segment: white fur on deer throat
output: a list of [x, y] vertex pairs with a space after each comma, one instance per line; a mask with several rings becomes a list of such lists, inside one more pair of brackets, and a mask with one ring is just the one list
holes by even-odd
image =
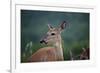
[[61, 37], [59, 37], [60, 39], [58, 41], [60, 42], [56, 42], [54, 45], [55, 48], [57, 52], [57, 55], [58, 57], [63, 59], [63, 51], [61, 42]]

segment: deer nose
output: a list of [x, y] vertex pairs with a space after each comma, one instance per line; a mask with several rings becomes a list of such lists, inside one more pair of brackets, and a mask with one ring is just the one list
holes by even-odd
[[45, 41], [44, 40], [40, 40], [40, 43], [44, 43]]

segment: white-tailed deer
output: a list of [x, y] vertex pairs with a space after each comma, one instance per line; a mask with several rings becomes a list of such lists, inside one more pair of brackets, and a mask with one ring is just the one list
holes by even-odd
[[41, 48], [31, 56], [28, 60], [28, 62], [36, 62], [51, 61], [60, 61], [64, 60], [63, 53], [62, 42], [60, 41], [62, 41], [61, 37], [61, 33], [64, 28], [65, 28], [66, 24], [66, 23], [64, 20], [62, 24], [59, 24], [61, 25], [57, 28], [55, 28], [50, 25], [48, 25], [49, 29], [49, 30], [45, 36], [40, 40], [40, 43], [45, 43], [43, 44], [49, 45], [49, 47], [45, 47]]

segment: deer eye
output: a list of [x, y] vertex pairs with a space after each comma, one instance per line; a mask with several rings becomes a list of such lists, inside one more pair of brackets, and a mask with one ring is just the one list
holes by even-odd
[[51, 35], [55, 35], [55, 33], [51, 33]]

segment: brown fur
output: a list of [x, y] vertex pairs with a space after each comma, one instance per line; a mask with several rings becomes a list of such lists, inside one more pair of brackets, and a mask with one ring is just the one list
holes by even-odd
[[44, 47], [46, 48], [42, 48], [32, 55], [28, 60], [30, 62], [39, 62], [42, 61], [40, 62], [47, 61], [57, 61], [58, 58], [57, 57], [55, 48], [51, 47]]

